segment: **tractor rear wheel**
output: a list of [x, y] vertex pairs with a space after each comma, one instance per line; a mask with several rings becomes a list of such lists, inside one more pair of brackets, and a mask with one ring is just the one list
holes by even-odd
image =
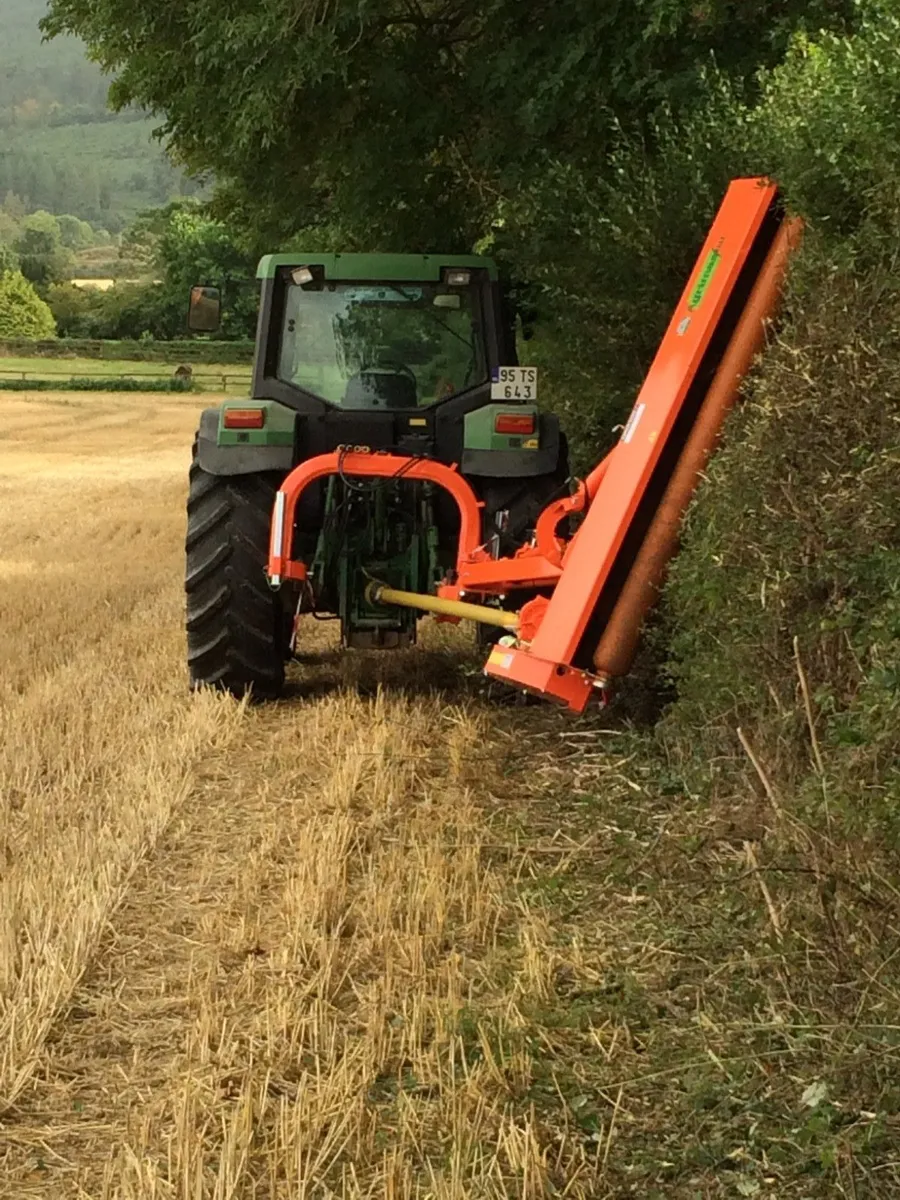
[[249, 692], [257, 699], [271, 699], [280, 694], [284, 681], [284, 664], [289, 655], [292, 614], [287, 597], [270, 589], [265, 575], [272, 508], [281, 476], [272, 472], [233, 476], [215, 476], [203, 470], [195, 459], [191, 465], [187, 516], [185, 589], [188, 668], [192, 688], [207, 685], [239, 697]]

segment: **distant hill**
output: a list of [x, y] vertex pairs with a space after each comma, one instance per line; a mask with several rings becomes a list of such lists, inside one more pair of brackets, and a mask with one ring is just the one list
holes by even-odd
[[106, 107], [107, 82], [96, 65], [86, 60], [82, 43], [68, 37], [44, 44], [37, 24], [46, 11], [46, 0], [0, 0], [0, 43], [3, 47], [0, 77], [0, 203], [9, 192], [20, 198], [28, 212], [41, 208], [57, 213], [68, 212], [114, 233], [121, 231], [141, 209], [165, 204], [175, 196], [196, 193], [199, 189], [170, 164], [160, 146], [149, 136], [155, 123], [139, 112], [112, 114]]

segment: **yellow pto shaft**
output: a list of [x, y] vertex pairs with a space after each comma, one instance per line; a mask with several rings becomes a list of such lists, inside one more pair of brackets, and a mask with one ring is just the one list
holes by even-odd
[[388, 605], [417, 609], [428, 612], [470, 620], [511, 630], [518, 630], [519, 618], [517, 614], [486, 606], [444, 599], [434, 596], [396, 590], [374, 581], [367, 586], [366, 598], [369, 603]]

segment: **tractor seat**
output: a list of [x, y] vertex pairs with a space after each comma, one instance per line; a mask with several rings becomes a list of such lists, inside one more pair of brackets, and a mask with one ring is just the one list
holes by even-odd
[[395, 410], [399, 409], [418, 408], [417, 388], [414, 379], [407, 374], [379, 369], [370, 369], [353, 376], [348, 380], [342, 407], [350, 409], [363, 409], [378, 408]]

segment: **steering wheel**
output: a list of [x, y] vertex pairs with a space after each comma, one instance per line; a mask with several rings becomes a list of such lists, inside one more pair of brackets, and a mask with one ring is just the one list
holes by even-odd
[[359, 369], [359, 374], [363, 374], [369, 371], [390, 370], [398, 374], [402, 374], [418, 387], [418, 381], [414, 371], [405, 364], [395, 359], [387, 358], [383, 358], [376, 362], [365, 362]]

